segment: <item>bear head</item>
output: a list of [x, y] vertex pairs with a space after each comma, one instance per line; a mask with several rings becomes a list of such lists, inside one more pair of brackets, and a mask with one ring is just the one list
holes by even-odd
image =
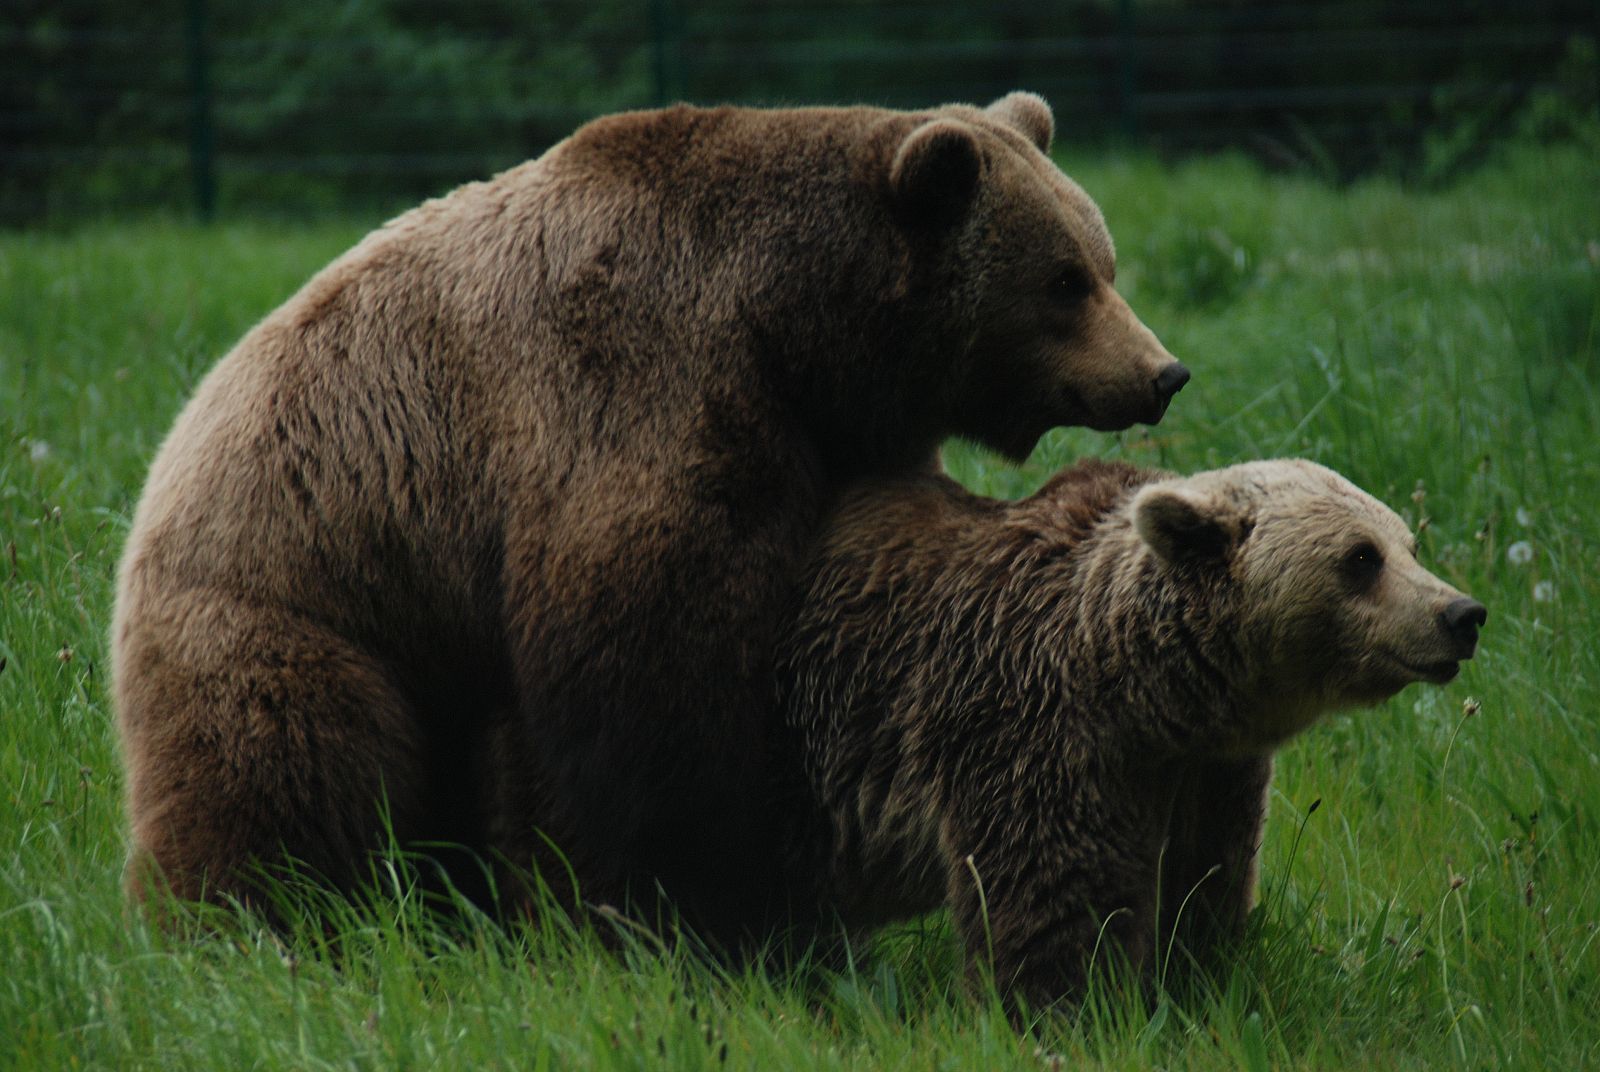
[[1303, 460], [1276, 460], [1249, 463], [1145, 486], [1132, 500], [1133, 528], [1164, 567], [1204, 586], [1232, 608], [1215, 619], [1242, 664], [1244, 697], [1252, 711], [1247, 747], [1272, 747], [1332, 709], [1381, 702], [1412, 682], [1446, 683], [1456, 676], [1461, 661], [1472, 657], [1486, 608], [1425, 570], [1415, 558], [1416, 541], [1400, 516], [1335, 472]]
[[912, 258], [938, 267], [934, 285], [951, 289], [958, 316], [934, 317], [948, 334], [965, 342], [964, 364], [949, 381], [947, 399], [956, 431], [1016, 459], [1025, 458], [1044, 431], [1059, 425], [1078, 425], [1108, 432], [1158, 420], [1190, 374], [1140, 321], [1114, 289], [1116, 252], [1100, 211], [1084, 190], [1060, 171], [1047, 156], [1055, 124], [1049, 106], [1035, 94], [1013, 93], [984, 109], [956, 106], [939, 109], [909, 128], [894, 146], [887, 176], [891, 201], [914, 240], [939, 246], [937, 256]]

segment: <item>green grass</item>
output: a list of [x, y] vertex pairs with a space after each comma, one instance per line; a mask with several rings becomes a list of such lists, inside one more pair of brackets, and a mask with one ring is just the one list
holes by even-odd
[[1479, 658], [1447, 689], [1412, 688], [1385, 706], [1318, 726], [1283, 753], [1264, 855], [1263, 907], [1235, 966], [1209, 990], [1141, 1003], [1113, 985], [1096, 988], [1082, 1013], [1019, 1039], [989, 1001], [962, 992], [958, 954], [940, 917], [887, 934], [852, 970], [725, 974], [683, 951], [636, 938], [617, 951], [570, 929], [434, 928], [405, 892], [283, 945], [236, 921], [182, 939], [155, 934], [122, 906], [120, 777], [104, 682], [114, 563], [148, 458], [198, 376], [240, 333], [369, 225], [227, 224], [208, 231], [159, 220], [0, 237], [0, 825], [0, 1068], [1052, 1068], [1576, 1068], [1600, 1066], [1600, 485], [1600, 266], [1600, 172], [1593, 150], [1517, 148], [1453, 189], [1419, 195], [1379, 181], [1340, 191], [1224, 159], [1167, 169], [1144, 158], [1068, 161], [1105, 210], [1121, 249], [1121, 289], [1196, 376], [1160, 428], [1112, 436], [1057, 431], [1022, 468], [953, 444], [946, 465], [977, 490], [1022, 495], [1075, 456], [1104, 453], [1188, 471], [1265, 455], [1306, 455], [1341, 470], [1421, 525], [1424, 562], [1491, 607]]

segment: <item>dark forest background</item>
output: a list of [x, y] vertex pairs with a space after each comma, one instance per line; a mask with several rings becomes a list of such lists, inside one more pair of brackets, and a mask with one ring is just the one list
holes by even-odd
[[1379, 169], [1425, 185], [1450, 179], [1506, 135], [1557, 139], [1596, 115], [1599, 6], [1594, 0], [1249, 2], [1221, 0], [1087, 0], [963, 3], [928, 0], [770, 0], [253, 0], [8, 0], [0, 17], [0, 223], [23, 224], [137, 209], [296, 213], [404, 203], [535, 155], [594, 114], [679, 100], [781, 104], [866, 102], [915, 107], [951, 100], [985, 101], [1012, 88], [1036, 89], [1053, 103], [1064, 144], [1120, 143], [1172, 154], [1231, 149], [1341, 182]]

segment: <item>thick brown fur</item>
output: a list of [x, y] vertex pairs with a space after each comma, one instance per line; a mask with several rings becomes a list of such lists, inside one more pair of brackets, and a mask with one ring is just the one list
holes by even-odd
[[294, 859], [340, 888], [362, 878], [385, 811], [400, 843], [446, 842], [524, 868], [565, 855], [588, 902], [615, 902], [664, 887], [686, 913], [736, 932], [764, 911], [771, 840], [752, 807], [769, 730], [772, 645], [798, 566], [836, 492], [863, 477], [924, 469], [941, 437], [964, 434], [1019, 456], [1057, 423], [1111, 428], [1160, 419], [1176, 364], [1112, 291], [1113, 248], [1095, 205], [1047, 160], [1050, 112], [1039, 98], [1016, 93], [986, 110], [957, 105], [915, 114], [863, 108], [774, 111], [679, 108], [598, 119], [537, 160], [419, 207], [366, 238], [252, 330], [201, 384], [154, 461], [123, 557], [113, 629], [114, 695], [126, 765], [135, 895], [157, 880], [184, 898], [251, 897], [256, 867]]
[[1381, 700], [1413, 680], [1446, 681], [1472, 652], [1483, 609], [1416, 565], [1412, 539], [1401, 519], [1334, 473], [1306, 462], [1275, 460], [1181, 478], [1117, 463], [1083, 462], [1016, 504], [975, 497], [937, 475], [862, 488], [845, 499], [814, 562], [796, 625], [780, 647], [779, 691], [802, 771], [788, 770], [792, 893], [819, 926], [832, 917], [861, 930], [948, 904], [974, 967], [990, 964], [1004, 992], [1035, 1008], [1078, 994], [1093, 954], [1117, 951], [1139, 966], [1169, 937], [1202, 961], [1241, 930], [1254, 898], [1257, 854], [1274, 749], [1328, 710]]

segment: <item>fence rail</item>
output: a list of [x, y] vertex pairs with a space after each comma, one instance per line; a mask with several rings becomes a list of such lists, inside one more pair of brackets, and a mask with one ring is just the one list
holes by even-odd
[[213, 0], [16, 0], [0, 29], [0, 222], [136, 207], [279, 210], [411, 199], [534, 155], [593, 114], [681, 99], [765, 104], [871, 102], [904, 107], [989, 98], [1021, 86], [1051, 99], [1065, 141], [1127, 140], [1168, 152], [1238, 146], [1280, 161], [1312, 160], [1343, 175], [1416, 161], [1429, 139], [1451, 134], [1461, 153], [1498, 132], [1532, 95], [1553, 93], [1580, 111], [1595, 109], [1600, 6], [1594, 0], [1247, 2], [1224, 0], [1090, 0], [989, 3], [750, 0], [261, 0], [221, 5]]

